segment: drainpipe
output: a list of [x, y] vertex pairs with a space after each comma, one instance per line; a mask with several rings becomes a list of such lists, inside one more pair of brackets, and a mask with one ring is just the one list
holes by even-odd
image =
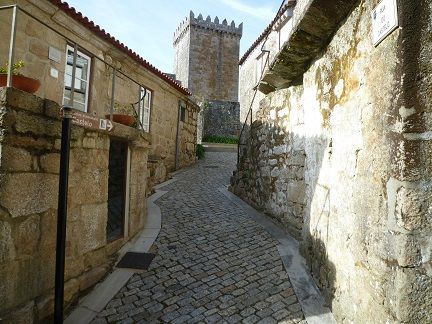
[[176, 138], [175, 157], [175, 163], [174, 167], [176, 171], [177, 170], [179, 166], [180, 144], [180, 127], [181, 119], [180, 121], [181, 115], [181, 100], [179, 100], [178, 105], [178, 112], [177, 129]]

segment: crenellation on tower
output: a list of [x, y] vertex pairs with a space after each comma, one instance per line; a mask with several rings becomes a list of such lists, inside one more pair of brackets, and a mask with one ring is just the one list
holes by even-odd
[[234, 102], [238, 102], [238, 67], [240, 40], [242, 35], [243, 27], [242, 23], [237, 26], [234, 21], [228, 22], [228, 19], [220, 19], [217, 15], [213, 18], [209, 15], [204, 15], [200, 13], [196, 15], [193, 11], [190, 11], [188, 16], [180, 23], [174, 34], [174, 46], [175, 50], [174, 67], [174, 72], [183, 85], [188, 88], [193, 93], [208, 100], [216, 100]]
[[203, 133], [205, 135], [232, 136], [238, 135], [240, 124], [240, 107], [238, 102], [239, 68], [239, 53], [243, 27], [242, 23], [237, 26], [235, 22], [228, 23], [229, 19], [220, 19], [216, 15], [213, 20], [210, 15], [204, 15], [200, 13], [195, 17], [194, 11], [190, 11], [188, 17], [179, 25], [174, 34], [174, 72], [177, 79], [181, 81], [182, 85], [188, 88], [191, 93], [201, 100], [208, 102], [208, 108], [200, 115], [205, 119]]
[[219, 19], [216, 15], [213, 22], [209, 14], [205, 20], [201, 12], [195, 19], [195, 15], [193, 11], [190, 11], [189, 16], [184, 19], [180, 24], [174, 33], [174, 37], [173, 44], [176, 45], [181, 39], [187, 30], [192, 26], [211, 30], [217, 32], [229, 34], [241, 38], [243, 30], [243, 22], [236, 27], [234, 19], [229, 26], [226, 18], [220, 24]]

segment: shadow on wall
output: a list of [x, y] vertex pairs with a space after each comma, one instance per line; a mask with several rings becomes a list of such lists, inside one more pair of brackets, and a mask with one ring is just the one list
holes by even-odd
[[[306, 259], [312, 275], [318, 286], [322, 291], [330, 308], [335, 294], [336, 270], [334, 264], [329, 260], [326, 247], [329, 240], [330, 190], [318, 184], [318, 180], [323, 160], [331, 158], [332, 150], [331, 140], [324, 136], [305, 136], [303, 125], [299, 125], [298, 132], [289, 131], [277, 122], [264, 122], [259, 119], [253, 122], [252, 127], [245, 126], [245, 145], [241, 147], [237, 169], [231, 179], [231, 190], [252, 206], [266, 214], [301, 242], [301, 252]], [[319, 216], [314, 224], [310, 223], [312, 206], [315, 213], [319, 210]], [[326, 199], [319, 199], [321, 206], [312, 205], [317, 203], [314, 197], [317, 193]], [[306, 157], [307, 152], [313, 152], [312, 156]]]
[[336, 266], [329, 260], [326, 247], [326, 242], [312, 235], [309, 238], [307, 242], [302, 242], [301, 247], [302, 247], [301, 252], [307, 261], [307, 265], [309, 266], [309, 270], [315, 282], [320, 289], [326, 302], [328, 307], [332, 310], [332, 303], [335, 297], [336, 287]]

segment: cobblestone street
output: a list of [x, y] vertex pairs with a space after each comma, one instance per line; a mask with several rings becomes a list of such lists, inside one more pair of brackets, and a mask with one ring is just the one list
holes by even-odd
[[207, 152], [204, 160], [176, 175], [177, 180], [161, 189], [168, 192], [155, 202], [162, 211], [162, 228], [155, 245], [156, 256], [148, 271], [134, 275], [92, 323], [194, 323], [198, 322], [207, 323], [305, 323], [304, 317], [283, 265], [277, 249], [278, 242], [259, 225], [249, 218], [244, 210], [232, 202], [217, 189], [228, 185], [230, 176], [235, 166], [236, 154]]

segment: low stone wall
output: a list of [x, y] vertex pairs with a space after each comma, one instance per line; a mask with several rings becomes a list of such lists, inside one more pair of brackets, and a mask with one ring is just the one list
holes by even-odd
[[240, 131], [240, 106], [238, 102], [223, 101], [215, 100], [208, 102], [208, 106], [204, 110], [204, 131], [203, 133], [204, 137], [213, 135], [220, 136], [238, 136]]
[[296, 238], [300, 238], [303, 225], [303, 215], [305, 204], [305, 191], [306, 187], [304, 177], [305, 156], [304, 147], [304, 138], [300, 136], [297, 130], [303, 126], [302, 94], [304, 89], [301, 86], [281, 91], [267, 97], [260, 103], [260, 109], [257, 113], [256, 119], [252, 125], [251, 131], [247, 133], [248, 139], [237, 170], [231, 180], [231, 187], [233, 192], [255, 207], [263, 211], [278, 221]]
[[[58, 116], [60, 107], [56, 103], [10, 88], [0, 88], [0, 227], [0, 317], [4, 323], [30, 323], [40, 321], [52, 315], [55, 263], [58, 183], [61, 122]], [[141, 137], [138, 130], [115, 123], [115, 129], [111, 134], [86, 129], [73, 125], [72, 132], [69, 184], [68, 216], [66, 246], [65, 301], [66, 306], [75, 301], [80, 293], [86, 290], [103, 277], [112, 265], [112, 256], [143, 227], [146, 215], [145, 196], [148, 140]], [[110, 136], [127, 140], [131, 151], [129, 208], [124, 237], [108, 244], [106, 238], [108, 186], [108, 171]]]

